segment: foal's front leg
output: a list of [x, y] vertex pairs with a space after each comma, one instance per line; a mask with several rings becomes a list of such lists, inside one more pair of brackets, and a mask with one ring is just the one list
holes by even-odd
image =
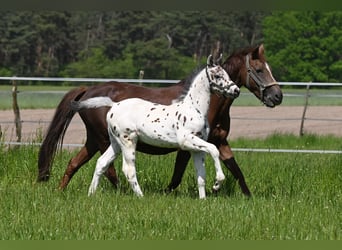
[[216, 148], [214, 144], [209, 143], [198, 137], [193, 135], [189, 135], [182, 145], [182, 149], [186, 149], [192, 151], [202, 151], [210, 154], [214, 161], [215, 170], [216, 172], [216, 176], [215, 183], [213, 187], [214, 190], [218, 190], [221, 186], [221, 185], [225, 178], [225, 176], [222, 169], [220, 164], [219, 153], [218, 149]]
[[206, 197], [205, 188], [206, 173], [205, 164], [205, 153], [203, 152], [199, 151], [197, 152], [193, 152], [192, 154], [195, 168], [197, 176], [197, 181], [199, 193], [199, 197], [200, 199], [204, 199]]

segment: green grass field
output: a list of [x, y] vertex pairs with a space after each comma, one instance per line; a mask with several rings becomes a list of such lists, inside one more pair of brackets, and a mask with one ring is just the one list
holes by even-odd
[[[18, 104], [21, 109], [27, 109], [48, 108], [52, 109], [56, 107], [65, 93], [75, 87], [67, 86], [49, 86], [45, 85], [39, 86], [27, 86], [23, 85], [18, 87], [19, 92], [18, 95]], [[309, 105], [342, 105], [342, 88], [331, 88], [329, 89], [315, 88], [310, 90]], [[304, 96], [306, 93], [306, 89], [283, 88], [284, 97], [282, 105], [292, 106], [297, 105], [302, 106], [305, 102]], [[258, 106], [262, 105], [261, 102], [244, 87], [241, 90], [241, 95], [234, 102], [234, 106]], [[0, 110], [8, 109], [12, 109], [12, 94], [11, 92], [12, 86], [6, 85], [0, 85]], [[329, 97], [323, 96], [325, 95], [332, 95]]]
[[[245, 198], [229, 172], [225, 169], [227, 178], [222, 189], [216, 196], [210, 192], [214, 177], [214, 170], [211, 159], [207, 157], [207, 200], [198, 200], [197, 190], [192, 162], [188, 166], [181, 184], [174, 193], [167, 195], [162, 192], [171, 178], [175, 154], [163, 156], [150, 156], [139, 153], [137, 160], [138, 179], [145, 195], [142, 199], [135, 197], [120, 170], [120, 158], [116, 162], [121, 184], [118, 189], [114, 189], [107, 180], [103, 179], [95, 196], [87, 198], [87, 192], [92, 176], [97, 157], [95, 157], [76, 174], [65, 192], [58, 191], [57, 187], [66, 165], [74, 152], [64, 150], [57, 155], [52, 171], [51, 181], [44, 183], [36, 183], [38, 146], [25, 146], [9, 149], [2, 145], [0, 149], [0, 212], [1, 216], [0, 231], [0, 239], [172, 239], [342, 239], [342, 155], [338, 154], [266, 153], [236, 152], [235, 157], [241, 168], [253, 195], [251, 199]], [[232, 147], [311, 149], [342, 150], [342, 139], [337, 137], [308, 135], [301, 137], [290, 135], [273, 135], [264, 140], [238, 139], [230, 142]]]

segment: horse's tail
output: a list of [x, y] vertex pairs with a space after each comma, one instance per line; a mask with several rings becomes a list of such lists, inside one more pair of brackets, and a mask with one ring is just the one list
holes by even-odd
[[85, 87], [79, 87], [68, 92], [63, 98], [59, 104], [56, 110], [53, 118], [50, 124], [46, 134], [39, 151], [38, 162], [38, 176], [37, 181], [48, 181], [50, 174], [50, 170], [57, 150], [57, 146], [63, 144], [63, 139], [67, 129], [73, 117], [76, 112], [70, 108], [70, 101], [75, 100], [79, 100], [84, 94], [88, 89]]
[[86, 108], [93, 108], [106, 107], [106, 106], [110, 107], [113, 105], [113, 101], [108, 97], [104, 97], [104, 96], [102, 97], [96, 97], [87, 99], [83, 101], [76, 101], [72, 100], [70, 105], [72, 110], [76, 112], [82, 109]]

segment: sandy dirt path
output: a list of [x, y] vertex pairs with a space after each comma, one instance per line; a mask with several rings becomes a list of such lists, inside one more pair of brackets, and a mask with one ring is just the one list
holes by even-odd
[[[299, 134], [303, 107], [298, 107], [280, 106], [273, 109], [267, 108], [262, 106], [258, 107], [245, 107], [233, 106], [231, 109], [231, 131], [228, 138], [233, 139], [238, 137], [263, 138], [275, 132]], [[327, 134], [331, 134], [342, 137], [342, 106], [312, 106], [307, 108], [306, 115], [307, 120], [304, 123], [304, 133]], [[30, 141], [37, 138], [37, 134], [41, 134], [45, 135], [46, 130], [54, 114], [55, 109], [46, 109], [32, 110], [28, 109], [20, 111], [22, 123], [22, 141]], [[85, 142], [85, 126], [77, 113], [73, 119], [67, 131], [64, 141], [67, 144], [79, 144]], [[12, 110], [0, 111], [0, 124], [4, 137], [4, 141], [16, 141], [15, 127], [13, 122], [14, 120], [14, 115]]]

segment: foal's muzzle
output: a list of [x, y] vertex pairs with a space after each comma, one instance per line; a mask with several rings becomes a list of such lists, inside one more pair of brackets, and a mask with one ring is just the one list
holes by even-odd
[[235, 83], [232, 83], [227, 86], [224, 86], [224, 87], [214, 84], [211, 87], [211, 91], [212, 93], [216, 93], [226, 98], [232, 98], [234, 99], [238, 97], [240, 93], [240, 89], [239, 88]]
[[234, 99], [238, 97], [240, 93], [240, 90], [238, 86], [233, 83], [224, 88], [225, 91], [223, 93], [224, 97], [228, 98], [232, 98]]

